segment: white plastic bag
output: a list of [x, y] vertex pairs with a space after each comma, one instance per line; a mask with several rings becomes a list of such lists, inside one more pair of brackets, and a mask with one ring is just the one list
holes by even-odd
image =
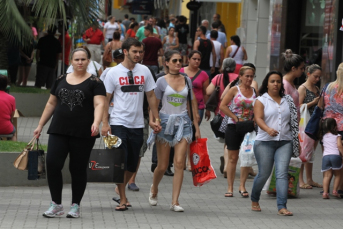
[[240, 147], [239, 156], [241, 164], [240, 167], [250, 167], [257, 164], [254, 153], [253, 148], [256, 136], [256, 132], [254, 131], [245, 134], [244, 139]]
[[313, 160], [314, 148], [315, 141], [311, 138], [304, 132], [307, 124], [310, 119], [310, 115], [308, 110], [307, 108], [307, 104], [302, 104], [301, 108], [300, 106], [300, 110], [301, 118], [299, 124], [299, 140], [301, 149], [301, 153], [299, 157], [302, 161], [303, 162], [310, 162]]

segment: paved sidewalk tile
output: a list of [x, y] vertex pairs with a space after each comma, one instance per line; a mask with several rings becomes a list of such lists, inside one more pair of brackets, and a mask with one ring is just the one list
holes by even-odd
[[[234, 197], [225, 199], [224, 194], [227, 190], [227, 182], [219, 171], [220, 162], [219, 158], [223, 153], [223, 144], [214, 139], [208, 122], [203, 121], [201, 128], [201, 135], [208, 138], [208, 148], [212, 164], [218, 177], [202, 187], [194, 187], [191, 172], [185, 171], [183, 184], [179, 201], [185, 209], [185, 213], [177, 213], [169, 210], [171, 199], [173, 177], [164, 176], [159, 186], [158, 205], [153, 207], [148, 204], [149, 189], [152, 182], [152, 173], [150, 172], [151, 150], [148, 150], [141, 163], [136, 182], [140, 188], [139, 192], [127, 191], [127, 195], [133, 207], [124, 212], [118, 212], [114, 210], [117, 204], [111, 199], [116, 195], [114, 191], [115, 185], [110, 183], [89, 183], [81, 204], [81, 219], [67, 219], [65, 215], [52, 219], [42, 218], [42, 213], [49, 208], [50, 196], [48, 187], [0, 187], [0, 227], [5, 229], [14, 228], [36, 229], [57, 228], [65, 229], [112, 228], [163, 228], [167, 229], [178, 228], [240, 228], [244, 229], [255, 228], [279, 228], [341, 228], [343, 224], [342, 214], [343, 216], [342, 200], [331, 197], [329, 200], [323, 200], [319, 193], [321, 189], [317, 188], [310, 190], [301, 190], [300, 198], [288, 199], [288, 208], [294, 213], [293, 217], [277, 216], [276, 197], [267, 195], [263, 192], [260, 203], [263, 212], [252, 212], [250, 208], [251, 202], [249, 198], [243, 198], [238, 194], [239, 182], [239, 161], [237, 166], [236, 179], [234, 185]], [[29, 141], [40, 118], [30, 118], [24, 117], [18, 119], [19, 141]], [[315, 181], [322, 183], [322, 175], [320, 171], [321, 163], [321, 151], [317, 149], [313, 175]], [[69, 210], [71, 197], [71, 185], [64, 185], [63, 194], [63, 203], [66, 214]], [[43, 129], [41, 140], [42, 144], [47, 144], [48, 138], [46, 131], [49, 123]], [[251, 193], [253, 178], [249, 177], [246, 184], [247, 191]], [[94, 147], [100, 148], [100, 144], [98, 140]], [[258, 167], [254, 166], [255, 172]]]

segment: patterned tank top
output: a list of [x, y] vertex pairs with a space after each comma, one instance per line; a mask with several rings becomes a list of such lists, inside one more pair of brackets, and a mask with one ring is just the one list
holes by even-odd
[[165, 47], [165, 51], [172, 50], [171, 48], [170, 50], [170, 46], [175, 46], [176, 44], [176, 40], [175, 36], [171, 42], [170, 43], [169, 36], [166, 36], [166, 41], [164, 45]]
[[[305, 104], [312, 102], [315, 98], [319, 96], [319, 90], [316, 86], [317, 92], [318, 93], [315, 93], [306, 88], [306, 86], [302, 85], [303, 86], [304, 86], [306, 90], [306, 94], [303, 102]], [[313, 106], [308, 109], [311, 116], [313, 114], [315, 107], [315, 105]]]

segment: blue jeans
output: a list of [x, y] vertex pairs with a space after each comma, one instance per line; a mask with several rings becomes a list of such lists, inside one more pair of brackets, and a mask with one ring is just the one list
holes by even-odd
[[204, 109], [198, 109], [198, 113], [200, 117], [200, 122], [198, 123], [199, 125], [199, 127], [203, 119], [204, 113]]
[[286, 208], [288, 191], [288, 170], [290, 161], [292, 154], [292, 141], [260, 141], [256, 140], [254, 144], [254, 153], [257, 161], [258, 167], [258, 173], [254, 180], [251, 196], [251, 200], [254, 202], [259, 202], [260, 197], [262, 189], [265, 184], [271, 173], [273, 168], [273, 164], [275, 163], [276, 186], [277, 200], [277, 204], [278, 210]]

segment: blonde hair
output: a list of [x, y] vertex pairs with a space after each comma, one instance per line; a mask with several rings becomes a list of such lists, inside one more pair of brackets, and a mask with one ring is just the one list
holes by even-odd
[[336, 85], [338, 85], [337, 92], [338, 95], [341, 95], [343, 92], [343, 63], [341, 63], [338, 67], [337, 72], [336, 70], [337, 78], [337, 79], [333, 82], [329, 84], [328, 89], [329, 93]]
[[241, 67], [239, 72], [239, 76], [243, 76], [245, 72], [245, 71], [250, 70], [252, 70], [255, 74], [255, 69], [249, 66], [245, 66]]

